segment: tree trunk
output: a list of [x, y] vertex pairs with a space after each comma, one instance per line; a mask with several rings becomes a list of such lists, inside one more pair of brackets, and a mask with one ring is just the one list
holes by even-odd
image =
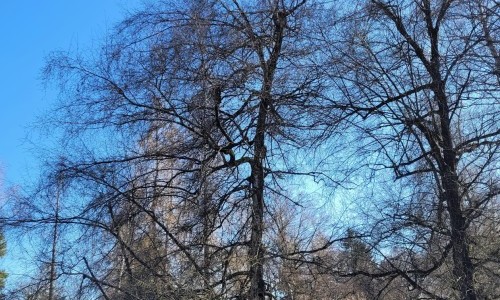
[[265, 138], [268, 113], [272, 105], [272, 92], [273, 80], [280, 55], [286, 22], [286, 13], [280, 10], [273, 18], [274, 25], [273, 40], [274, 43], [268, 60], [264, 62], [264, 53], [265, 49], [261, 48], [258, 49], [263, 71], [263, 81], [261, 89], [260, 102], [255, 134], [254, 141], [254, 154], [251, 165], [251, 174], [250, 178], [252, 198], [252, 213], [251, 236], [249, 253], [250, 259], [250, 280], [249, 300], [256, 300], [265, 299], [266, 290], [263, 271], [264, 255], [264, 250], [262, 246], [262, 239], [264, 228], [264, 181], [265, 177], [263, 164], [266, 154]]
[[476, 293], [473, 283], [473, 278], [474, 268], [470, 257], [467, 240], [465, 220], [460, 206], [461, 203], [458, 190], [457, 177], [456, 173], [451, 171], [444, 175], [443, 182], [443, 188], [445, 189], [444, 196], [447, 202], [448, 212], [450, 216], [451, 238], [453, 253], [453, 262], [454, 266], [453, 271], [456, 281], [457, 287], [460, 291], [461, 299], [466, 300], [473, 300], [477, 299]]
[[249, 253], [250, 271], [250, 281], [249, 300], [265, 299], [265, 283], [263, 277], [263, 265], [264, 255], [262, 245], [262, 239], [264, 227], [264, 178], [263, 161], [265, 157], [265, 125], [267, 117], [267, 113], [268, 107], [267, 102], [269, 101], [268, 97], [263, 97], [260, 104], [259, 111], [256, 135], [254, 141], [254, 156], [251, 165], [252, 220], [251, 229], [251, 236]]
[[450, 113], [446, 95], [444, 89], [444, 84], [439, 78], [436, 85], [435, 96], [439, 106], [440, 120], [440, 127], [443, 151], [442, 157], [443, 161], [441, 169], [441, 178], [443, 190], [443, 197], [447, 204], [447, 208], [450, 218], [451, 239], [453, 258], [453, 272], [456, 283], [456, 287], [460, 292], [460, 299], [465, 300], [476, 300], [477, 298], [473, 282], [474, 267], [469, 253], [466, 229], [466, 221], [461, 207], [462, 201], [459, 188], [456, 161], [456, 152], [454, 148], [450, 126]]
[[60, 191], [61, 187], [60, 186], [59, 179], [56, 188], [57, 188], [56, 192], [55, 201], [55, 213], [52, 240], [51, 256], [50, 267], [49, 290], [48, 299], [53, 300], [55, 296], [55, 292], [56, 268], [57, 244], [58, 235], [59, 215], [59, 211]]

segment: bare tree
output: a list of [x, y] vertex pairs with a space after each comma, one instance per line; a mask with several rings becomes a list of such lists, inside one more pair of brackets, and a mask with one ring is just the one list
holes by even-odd
[[[55, 124], [63, 124], [63, 137], [66, 148], [62, 161], [53, 170], [64, 179], [69, 191], [64, 203], [67, 214], [59, 213], [57, 222], [76, 228], [71, 235], [81, 234], [79, 241], [88, 240], [101, 246], [89, 255], [82, 249], [72, 252], [77, 263], [62, 270], [63, 274], [80, 276], [105, 298], [127, 297], [133, 299], [172, 297], [187, 299], [201, 298], [262, 299], [275, 297], [266, 278], [265, 266], [269, 256], [264, 237], [268, 229], [266, 220], [272, 212], [265, 208], [275, 195], [285, 194], [280, 183], [292, 175], [307, 176], [313, 167], [300, 171], [294, 170], [294, 157], [288, 153], [305, 146], [318, 130], [309, 115], [318, 108], [324, 86], [319, 68], [310, 67], [320, 49], [311, 38], [318, 28], [307, 24], [321, 15], [318, 5], [294, 0], [261, 2], [211, 1], [163, 2], [152, 4], [119, 24], [96, 58], [56, 54], [48, 61], [45, 74], [61, 83], [62, 93]], [[301, 203], [288, 197], [294, 205]]]
[[[483, 282], [498, 282], [498, 261], [493, 258], [500, 250], [497, 242], [485, 243], [488, 237], [497, 236], [494, 225], [498, 220], [498, 63], [498, 4], [493, 1], [361, 0], [352, 3], [296, 0], [207, 0], [199, 1], [158, 1], [149, 4], [117, 25], [99, 51], [82, 54], [53, 53], [44, 71], [48, 81], [60, 84], [61, 99], [51, 121], [58, 127], [62, 142], [49, 158], [41, 189], [20, 202], [10, 224], [52, 229], [51, 274], [43, 278], [44, 282], [64, 281], [72, 298], [99, 297], [105, 299], [415, 299], [419, 297], [475, 299], [498, 293], [494, 286], [478, 287]], [[321, 213], [309, 209], [314, 201], [323, 204], [329, 196], [309, 197], [296, 189], [329, 188], [344, 180], [331, 180], [339, 174], [350, 177], [357, 203], [365, 209], [353, 221], [354, 212], [346, 212], [345, 227], [355, 228], [342, 237], [336, 236], [335, 220], [324, 221], [320, 216], [329, 215], [326, 205]], [[63, 184], [65, 193], [53, 207], [53, 189]]]
[[[347, 20], [338, 24], [337, 36], [330, 35], [331, 75], [342, 95], [330, 104], [332, 108], [345, 110], [353, 125], [360, 129], [365, 162], [375, 173], [390, 176], [401, 184], [393, 187], [387, 208], [381, 208], [378, 220], [369, 232], [372, 242], [381, 255], [387, 255], [387, 244], [382, 242], [392, 240], [408, 248], [415, 260], [406, 264], [393, 263], [385, 275], [403, 277], [411, 286], [432, 297], [440, 298], [441, 291], [432, 289], [419, 279], [435, 272], [446, 262], [449, 252], [453, 267], [452, 286], [457, 290], [459, 299], [478, 299], [478, 295], [474, 280], [478, 265], [471, 251], [472, 240], [471, 226], [482, 222], [484, 214], [498, 199], [498, 124], [498, 83], [495, 73], [496, 50], [489, 32], [497, 25], [498, 5], [487, 1], [478, 1], [479, 18], [471, 12], [468, 1], [374, 1], [360, 1], [351, 9], [343, 8]], [[419, 263], [416, 258], [421, 250], [433, 257], [430, 264]]]

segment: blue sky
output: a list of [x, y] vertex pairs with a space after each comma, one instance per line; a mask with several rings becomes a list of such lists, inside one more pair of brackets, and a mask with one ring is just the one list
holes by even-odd
[[[54, 102], [56, 92], [43, 87], [40, 77], [41, 69], [44, 65], [45, 57], [53, 51], [60, 50], [65, 51], [88, 48], [99, 45], [108, 30], [128, 12], [139, 6], [140, 0], [0, 0], [0, 129], [0, 181], [3, 176], [3, 188], [27, 184], [35, 178], [38, 172], [37, 154], [30, 140], [30, 130], [37, 118], [48, 111]], [[16, 276], [16, 270], [22, 268], [13, 248], [7, 235], [8, 248], [7, 257], [0, 261], [0, 269], [5, 269], [10, 275], [8, 285]], [[2, 187], [0, 183], [0, 200], [2, 195]]]
[[72, 50], [90, 47], [94, 44], [98, 45], [107, 31], [130, 10], [139, 6], [139, 0], [5, 0], [0, 2], [0, 105], [0, 126], [1, 130], [0, 143], [0, 166], [6, 186], [29, 180], [29, 175], [36, 171], [36, 155], [31, 144], [27, 139], [30, 135], [30, 127], [41, 114], [49, 109], [54, 99], [54, 91], [44, 89], [40, 80], [40, 71], [44, 64], [44, 58], [53, 50]]

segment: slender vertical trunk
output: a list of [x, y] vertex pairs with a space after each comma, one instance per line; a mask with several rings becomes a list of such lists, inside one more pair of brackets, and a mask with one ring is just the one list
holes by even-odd
[[262, 246], [262, 240], [264, 228], [264, 180], [265, 178], [263, 165], [266, 155], [265, 138], [266, 124], [269, 106], [271, 100], [270, 89], [271, 85], [264, 79], [264, 85], [261, 97], [257, 122], [256, 134], [254, 140], [254, 154], [251, 166], [251, 175], [250, 179], [251, 187], [252, 212], [251, 233], [250, 247], [249, 252], [250, 260], [250, 283], [249, 300], [260, 300], [265, 298], [265, 285], [263, 273], [264, 250]]
[[259, 122], [257, 126], [257, 131], [254, 148], [255, 153], [251, 167], [252, 218], [251, 229], [251, 236], [249, 253], [251, 266], [250, 267], [250, 278], [251, 282], [249, 294], [249, 300], [265, 299], [265, 283], [263, 277], [263, 265], [264, 255], [262, 245], [262, 239], [264, 227], [264, 181], [263, 160], [265, 156], [265, 146], [264, 142], [265, 128], [265, 122], [267, 113], [267, 109], [264, 103], [260, 103]]
[[57, 188], [55, 200], [55, 216], [53, 229], [52, 242], [51, 254], [50, 267], [49, 290], [48, 300], [54, 300], [54, 294], [56, 275], [56, 266], [57, 244], [58, 231], [59, 213], [59, 208], [60, 186], [58, 182], [56, 189]]
[[280, 10], [273, 18], [274, 25], [273, 40], [274, 43], [268, 60], [264, 61], [264, 49], [258, 49], [263, 71], [263, 82], [261, 90], [259, 109], [254, 140], [254, 154], [251, 165], [251, 174], [250, 178], [252, 198], [252, 213], [251, 236], [249, 253], [250, 259], [250, 280], [249, 300], [261, 300], [265, 299], [266, 289], [265, 285], [263, 268], [264, 258], [264, 250], [262, 244], [262, 240], [264, 229], [264, 181], [265, 177], [264, 170], [264, 161], [266, 154], [265, 138], [268, 114], [273, 104], [272, 93], [273, 80], [278, 63], [282, 45], [286, 23], [286, 13]]
[[202, 242], [203, 248], [202, 252], [203, 256], [203, 275], [202, 273], [205, 292], [206, 291], [209, 295], [211, 290], [210, 285], [210, 267], [211, 263], [210, 256], [210, 249], [209, 245], [208, 245], [211, 233], [211, 223], [210, 216], [211, 218], [210, 203], [211, 198], [208, 189], [208, 184], [205, 182], [202, 189], [203, 196], [202, 197]]

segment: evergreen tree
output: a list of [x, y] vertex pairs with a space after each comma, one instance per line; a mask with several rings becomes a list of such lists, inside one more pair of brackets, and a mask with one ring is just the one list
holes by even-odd
[[[0, 257], [1, 257], [5, 256], [7, 247], [6, 246], [6, 242], [3, 233], [0, 233]], [[0, 271], [0, 297], [3, 298], [3, 293], [2, 295], [1, 290], [3, 290], [7, 276], [7, 274], [5, 271], [1, 270]]]

